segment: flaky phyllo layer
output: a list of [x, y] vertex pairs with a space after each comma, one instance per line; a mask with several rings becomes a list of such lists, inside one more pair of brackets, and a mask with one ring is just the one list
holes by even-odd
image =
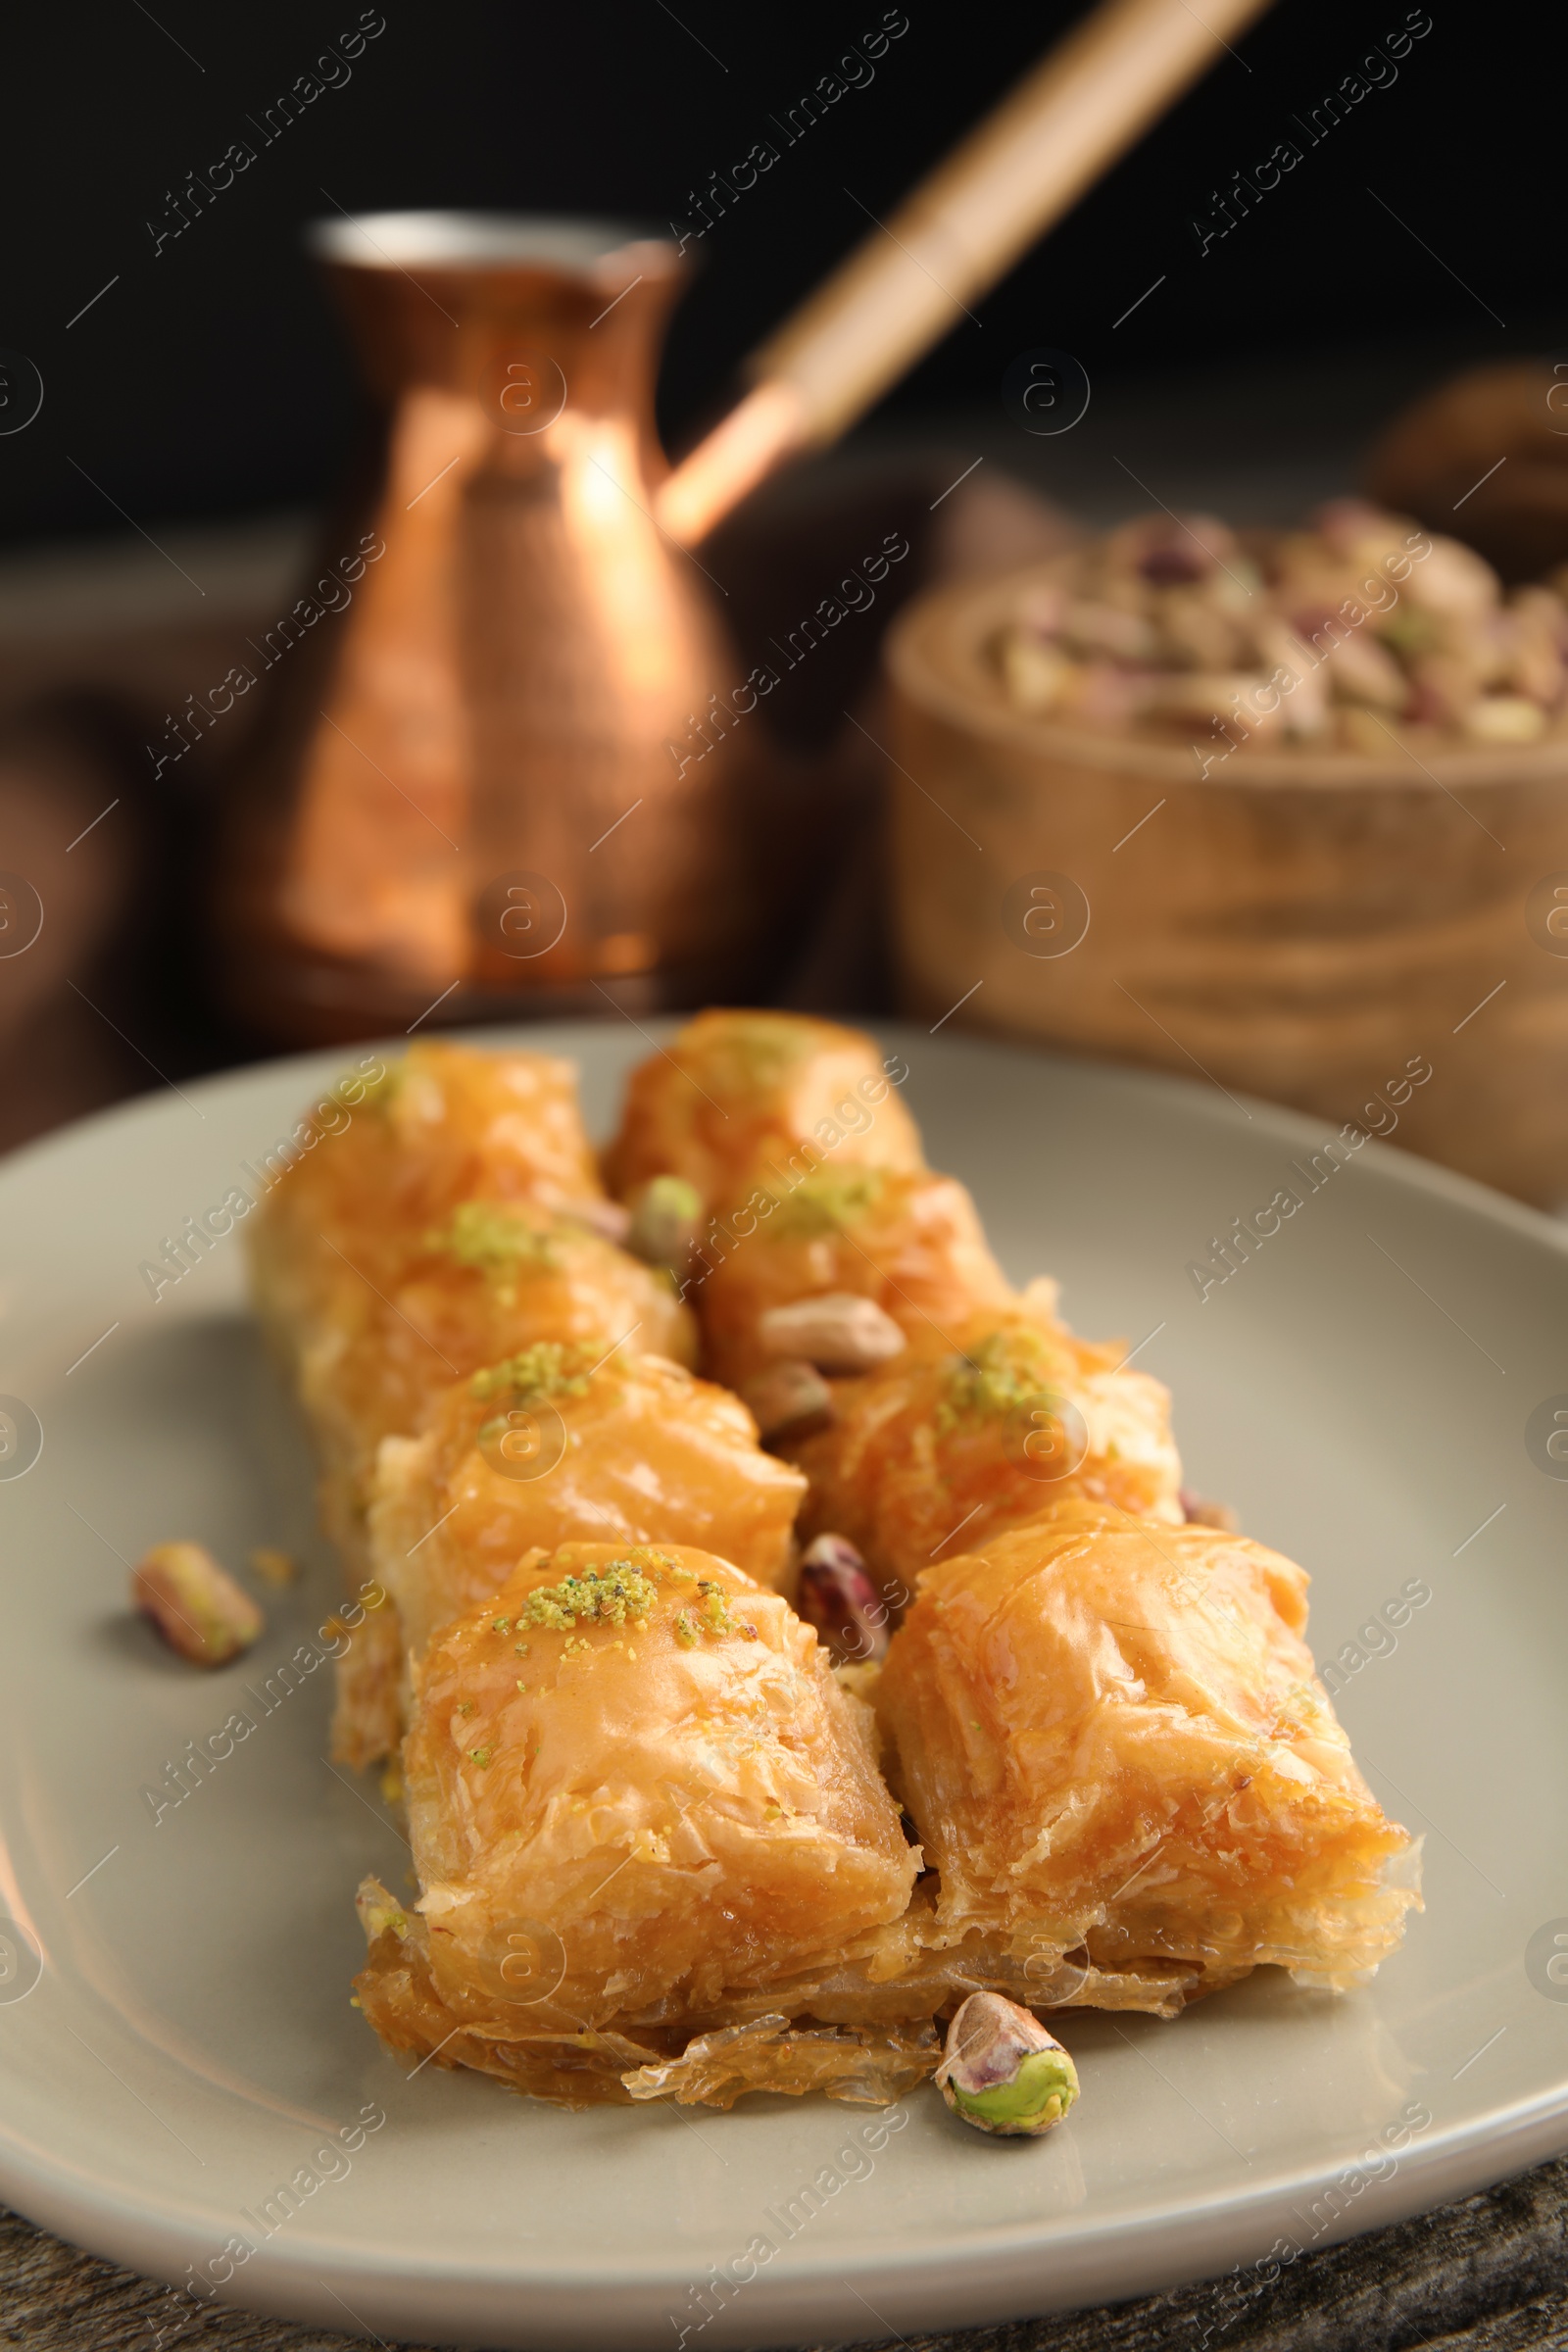
[[[1054, 1284], [1010, 1288], [961, 1184], [928, 1170], [901, 1093], [909, 1066], [854, 1032], [781, 1013], [706, 1012], [634, 1073], [605, 1195], [563, 1062], [433, 1044], [417, 1049], [294, 1157], [252, 1223], [257, 1300], [314, 1432], [325, 1523], [367, 1606], [339, 1674], [338, 1759], [400, 1762], [417, 1888], [360, 1890], [368, 1950], [356, 1998], [389, 2049], [567, 2104], [666, 2098], [724, 2107], [750, 2089], [888, 2102], [934, 2071], [941, 2024], [970, 1992], [996, 1990], [1038, 2010], [1086, 2006], [1168, 2016], [1265, 1962], [1343, 1989], [1394, 1950], [1415, 1894], [1417, 1851], [1361, 1781], [1304, 1642], [1306, 1575], [1261, 1545], [1188, 1521], [1164, 1388], [1059, 1321]], [[839, 1667], [795, 1607], [800, 1543], [830, 1531], [858, 1544], [898, 1619], [884, 1665]], [[637, 1204], [652, 1180], [673, 1180], [690, 1237], [681, 1263], [648, 1245]], [[808, 1355], [779, 1390], [780, 1331], [871, 1329], [871, 1356]], [[775, 1424], [765, 1451], [749, 1407], [747, 1399], [814, 1396], [808, 1421]]]
[[1124, 1349], [1084, 1343], [1054, 1318], [1037, 1286], [1022, 1298], [978, 1306], [940, 1329], [926, 1324], [891, 1361], [866, 1376], [835, 1384], [835, 1417], [827, 1427], [786, 1446], [810, 1483], [804, 1525], [811, 1533], [830, 1528], [854, 1540], [889, 1589], [906, 1595], [944, 1551], [978, 1549], [1003, 1529], [1034, 1519], [1067, 1496], [1176, 1524], [1182, 1520], [1180, 1460], [1170, 1432], [1168, 1393], [1152, 1376], [1121, 1365]]
[[[633, 1348], [684, 1363], [696, 1359], [693, 1320], [662, 1277], [618, 1248], [598, 1228], [611, 1211], [582, 1124], [571, 1066], [548, 1055], [432, 1044], [415, 1047], [319, 1131], [306, 1118], [248, 1230], [254, 1300], [272, 1348], [302, 1408], [318, 1455], [320, 1516], [354, 1589], [367, 1592], [374, 1573], [368, 1526], [380, 1442], [419, 1432], [451, 1385], [543, 1344], [586, 1352], [587, 1363]], [[399, 1738], [403, 1642], [396, 1604], [375, 1607], [339, 1670], [334, 1753], [357, 1767], [386, 1755]]]
[[408, 1644], [420, 1654], [438, 1628], [492, 1595], [525, 1552], [588, 1535], [622, 1545], [661, 1541], [699, 1544], [771, 1588], [783, 1583], [792, 1561], [792, 1527], [806, 1485], [802, 1475], [760, 1448], [750, 1413], [734, 1395], [657, 1355], [546, 1343], [536, 1346], [441, 1393], [419, 1438], [384, 1440], [371, 1494], [371, 1552], [376, 1571], [398, 1602]]
[[392, 2046], [571, 2101], [670, 2095], [725, 2105], [744, 2088], [823, 2088], [839, 2098], [892, 2098], [936, 2064], [934, 2022], [973, 1989], [997, 1989], [1037, 2008], [1088, 2006], [1170, 2014], [1267, 1961], [1335, 1989], [1356, 1983], [1396, 1946], [1414, 1894], [1411, 1840], [1384, 1818], [1359, 1776], [1301, 1640], [1303, 1572], [1246, 1539], [1136, 1520], [1075, 1502], [928, 1575], [873, 1687], [889, 1771], [925, 1849], [906, 1845], [860, 1707], [784, 1601], [702, 1554], [575, 1545], [525, 1564], [495, 1598], [437, 1637], [421, 1669], [406, 1754], [416, 1864], [424, 1894], [413, 1913], [368, 1887], [369, 1963], [357, 1987], [368, 2016]]
[[1269, 1961], [1337, 1988], [1355, 1983], [1396, 1947], [1415, 1893], [1415, 1851], [1406, 1833], [1386, 1819], [1356, 1768], [1304, 1642], [1306, 1574], [1263, 1545], [1195, 1525], [1172, 1528], [1074, 1501], [925, 1575], [881, 1675], [876, 1707], [894, 1752], [897, 1783], [940, 1876], [937, 1934], [1001, 1939], [1011, 1952], [1120, 1969], [1176, 1961], [1200, 1970], [1206, 1984]]
[[[695, 1549], [579, 1544], [529, 1556], [489, 1603], [444, 1629], [414, 1672], [414, 1714], [404, 1751], [411, 1838], [420, 1888], [416, 1924], [373, 1906], [371, 1963], [358, 1989], [373, 2024], [394, 2045], [424, 2052], [458, 2026], [500, 2053], [490, 2068], [530, 2088], [539, 2067], [579, 2077], [574, 2096], [628, 2095], [621, 2076], [679, 2058], [700, 2032], [775, 2017], [780, 1989], [836, 1970], [848, 1946], [904, 1915], [919, 1865], [876, 1766], [870, 1713], [839, 1686], [813, 1634], [780, 1597], [719, 1559]], [[832, 2044], [857, 2082], [885, 2060], [853, 2057], [854, 2043]], [[908, 2051], [937, 2060], [928, 2008]]]

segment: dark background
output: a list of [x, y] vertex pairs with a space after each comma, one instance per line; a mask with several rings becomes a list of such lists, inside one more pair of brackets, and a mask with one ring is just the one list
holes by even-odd
[[[881, 0], [829, 8], [728, 8], [710, 0], [548, 9], [503, 0], [384, 0], [385, 28], [333, 88], [267, 148], [246, 125], [360, 18], [358, 1], [212, 11], [190, 0], [29, 12], [10, 31], [10, 122], [1, 163], [8, 252], [0, 345], [30, 356], [45, 380], [44, 410], [27, 432], [0, 440], [0, 538], [123, 530], [110, 500], [138, 520], [236, 515], [316, 498], [338, 463], [352, 414], [343, 346], [299, 251], [299, 223], [338, 204], [350, 210], [429, 206], [558, 208], [690, 223], [688, 190], [742, 157], [858, 36], [881, 22]], [[1302, 112], [1406, 18], [1403, 0], [1359, 6], [1283, 0], [1198, 87], [893, 397], [894, 414], [997, 404], [1005, 364], [1023, 348], [1051, 344], [1079, 354], [1099, 386], [1154, 386], [1261, 356], [1314, 369], [1410, 341], [1458, 360], [1548, 348], [1559, 329], [1561, 38], [1545, 18], [1431, 0], [1432, 31], [1234, 233], [1200, 259], [1187, 223], [1233, 172], [1264, 156]], [[866, 228], [853, 197], [882, 215], [1076, 15], [1073, 9], [907, 0], [908, 32], [699, 243], [703, 266], [676, 321], [661, 395], [665, 431], [676, 446], [721, 397], [740, 358]], [[147, 222], [167, 220], [170, 195], [243, 136], [258, 160], [155, 257]], [[1117, 328], [1112, 323], [1161, 272], [1167, 282]], [[120, 281], [68, 329], [67, 322], [117, 273]]]

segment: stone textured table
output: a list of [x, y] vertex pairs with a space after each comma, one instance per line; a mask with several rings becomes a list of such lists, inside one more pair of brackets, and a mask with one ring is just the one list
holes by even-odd
[[[911, 2352], [1399, 2352], [1423, 2345], [1440, 2352], [1522, 2352], [1533, 2347], [1568, 2347], [1568, 2160], [1559, 2160], [1457, 2204], [1338, 2247], [1304, 2255], [1272, 2286], [1245, 2300], [1218, 2282], [1091, 2312], [956, 2333], [901, 2339]], [[21, 2352], [159, 2352], [175, 2343], [191, 2352], [351, 2352], [351, 2337], [234, 2312], [191, 2311], [187, 2324], [165, 2290], [131, 2274], [84, 2255], [0, 2210], [0, 2345]]]

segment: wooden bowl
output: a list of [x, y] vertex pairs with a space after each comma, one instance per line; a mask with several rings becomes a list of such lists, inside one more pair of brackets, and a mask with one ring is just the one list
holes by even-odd
[[1054, 571], [1042, 564], [998, 579], [957, 584], [912, 604], [890, 633], [894, 929], [902, 995], [912, 1012], [1174, 1071], [1313, 1112], [1331, 1134], [1348, 1121], [1542, 1206], [1568, 1200], [1568, 740], [1413, 756], [1236, 750], [1200, 774], [1201, 754], [1225, 750], [1218, 736], [1193, 750], [1075, 729], [1011, 708], [987, 652], [1026, 586]]

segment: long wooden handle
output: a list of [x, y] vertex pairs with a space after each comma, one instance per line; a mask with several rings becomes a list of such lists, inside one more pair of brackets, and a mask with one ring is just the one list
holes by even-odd
[[768, 471], [792, 452], [831, 442], [904, 373], [1220, 54], [1229, 38], [1265, 11], [1268, 0], [1103, 0], [906, 199], [887, 224], [879, 224], [748, 364], [756, 388], [669, 476], [658, 497], [659, 523], [681, 544], [694, 545]]

